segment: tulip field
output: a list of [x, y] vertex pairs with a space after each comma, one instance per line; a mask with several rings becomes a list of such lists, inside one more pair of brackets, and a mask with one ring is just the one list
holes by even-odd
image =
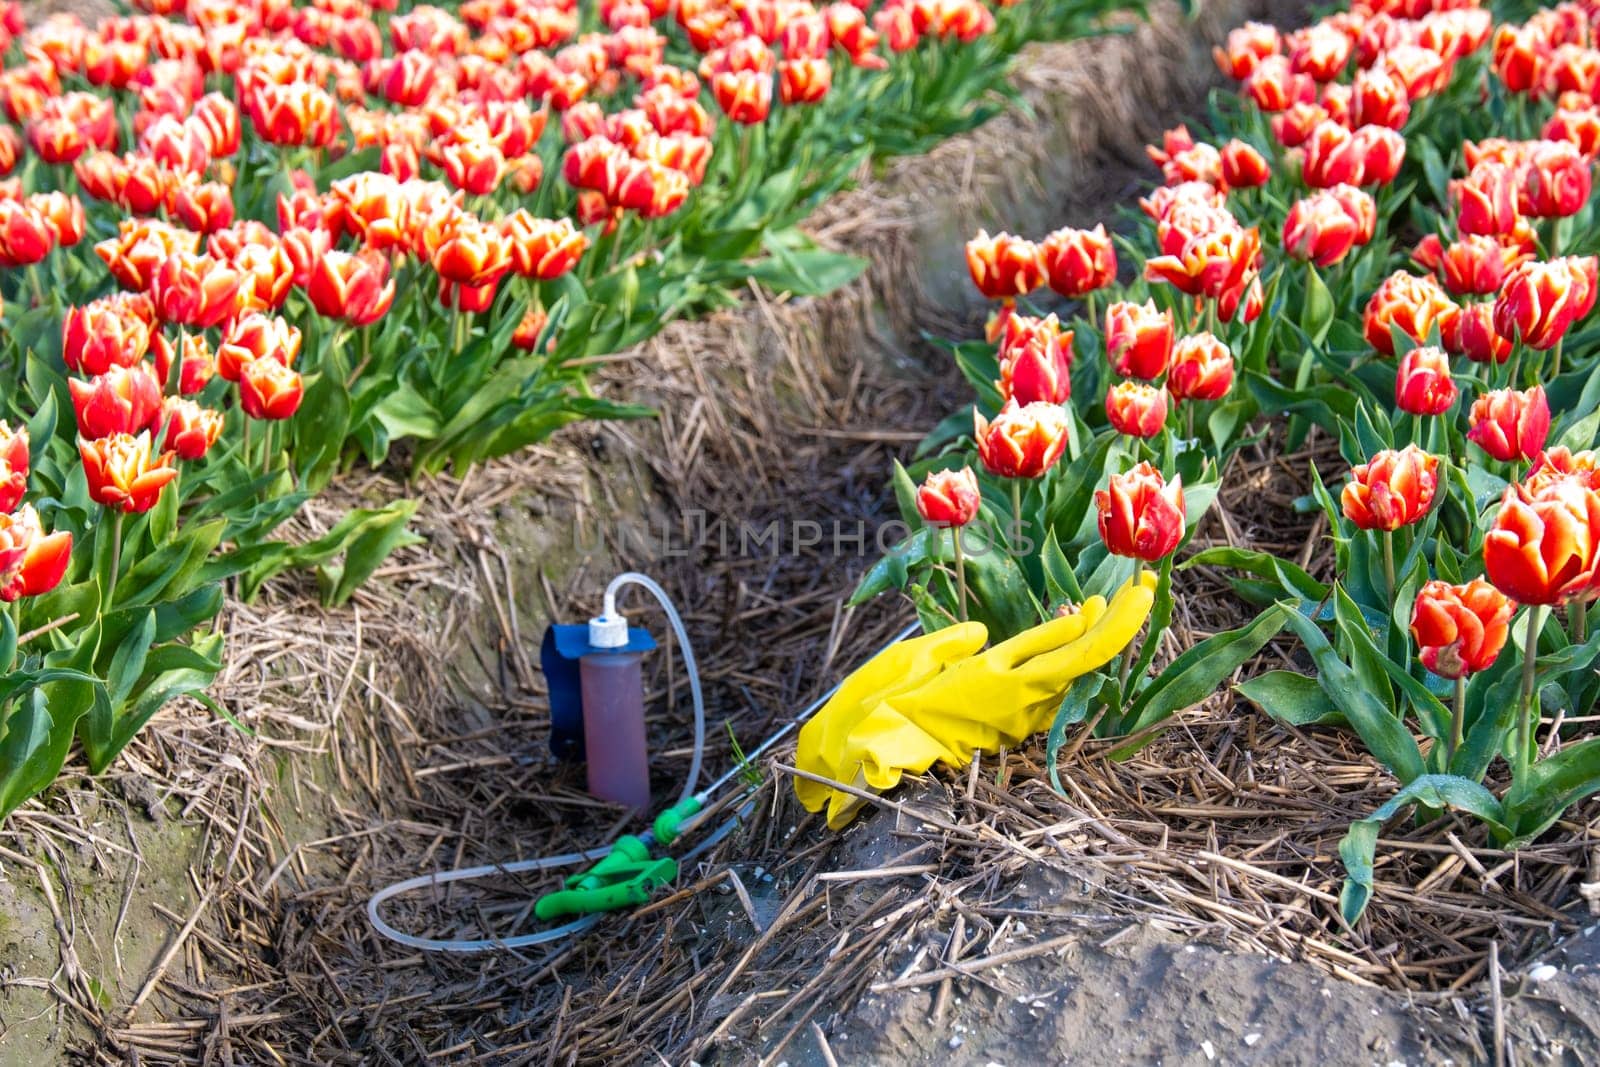
[[[1294, 727], [1334, 724], [1353, 733], [1396, 780], [1392, 798], [1350, 829], [1342, 844], [1344, 921], [1357, 922], [1370, 897], [1376, 837], [1389, 819], [1410, 808], [1423, 820], [1451, 810], [1485, 823], [1501, 848], [1531, 843], [1600, 786], [1600, 738], [1589, 729], [1600, 693], [1600, 633], [1590, 633], [1591, 605], [1600, 594], [1599, 323], [1595, 318], [1600, 221], [1591, 184], [1600, 131], [1600, 8], [1571, 2], [1499, 20], [1488, 5], [1364, 2], [1288, 34], [1256, 22], [1233, 31], [1215, 58], [1239, 92], [1217, 106], [1215, 130], [1172, 129], [1148, 153], [1164, 180], [1143, 199], [1137, 232], [1113, 238], [1104, 226], [1029, 236], [978, 234], [965, 248], [974, 285], [995, 304], [986, 339], [950, 346], [978, 397], [974, 410], [949, 419], [894, 480], [903, 515], [924, 530], [872, 570], [856, 598], [896, 587], [913, 596], [926, 629], [971, 616], [1001, 634], [1013, 634], [1153, 567], [1159, 583], [1149, 630], [1116, 669], [1078, 679], [1049, 735], [1050, 761], [1073, 734], [1122, 739], [1112, 758], [1130, 757], [1168, 720], [1225, 683], [1282, 631], [1300, 640], [1305, 666], [1251, 676], [1237, 691], [1264, 714]], [[1183, 552], [1235, 450], [1261, 441], [1265, 425], [1287, 451], [1317, 432], [1337, 440], [1345, 469], [1319, 472], [1296, 508], [1325, 515], [1330, 543], [1317, 577], [1298, 563], [1238, 545]], [[1247, 625], [1200, 640], [1157, 671], [1151, 667], [1173, 607], [1173, 573], [1200, 566], [1223, 568], [1258, 613]], [[1007, 539], [1007, 551], [962, 554], [962, 530], [976, 520]]]
[[9, 665], [0, 694], [0, 816], [50, 785], [76, 743], [98, 774], [165, 703], [186, 694], [200, 700], [228, 654], [212, 624], [227, 589], [245, 598], [286, 567], [316, 567], [326, 602], [338, 605], [407, 537], [410, 499], [353, 511], [316, 542], [274, 542], [272, 532], [340, 472], [360, 463], [423, 475], [513, 452], [575, 420], [646, 417], [650, 409], [588, 388], [584, 363], [645, 340], [671, 319], [724, 307], [749, 283], [796, 295], [827, 292], [857, 275], [861, 261], [817, 247], [795, 224], [872, 159], [919, 151], [991, 115], [1007, 57], [1028, 40], [1082, 34], [1109, 5], [1090, 0], [991, 8], [976, 0], [792, 10], [765, 3], [467, 3], [450, 9], [377, 3], [153, 3], [90, 26], [71, 14], [28, 20], [18, 2], [0, 2], [0, 292], [4, 298], [0, 443], [0, 658]]
[[[1029, 109], [1012, 64], [1054, 41], [1134, 33], [1147, 5], [1106, 0], [450, 0], [144, 0], [103, 19], [0, 0], [0, 786], [0, 820], [16, 821], [146, 772], [136, 738], [166, 708], [257, 738], [226, 682], [268, 643], [227, 620], [297, 579], [354, 638], [331, 687], [339, 788], [373, 795], [371, 828], [312, 821], [281, 861], [237, 826], [222, 881], [244, 846], [252, 908], [298, 879], [311, 889], [280, 917], [200, 925], [213, 885], [121, 1022], [184, 963], [225, 957], [250, 1025], [316, 1018], [284, 1046], [318, 1063], [393, 1058], [391, 1003], [412, 1005], [435, 1058], [511, 1048], [545, 1062], [702, 1062], [745, 1018], [772, 1063], [807, 1024], [836, 1063], [814, 1014], [827, 997], [929, 987], [931, 1016], [942, 1021], [983, 927], [987, 962], [1055, 961], [1009, 943], [1049, 907], [999, 890], [992, 868], [1068, 855], [1084, 825], [1105, 834], [1118, 908], [1152, 890], [1168, 848], [1201, 847], [1211, 896], [1181, 900], [1202, 935], [1231, 924], [1357, 985], [1452, 995], [1489, 974], [1500, 1027], [1500, 942], [1450, 878], [1515, 881], [1520, 955], [1575, 925], [1600, 788], [1600, 292], [1600, 1], [1354, 0], [1284, 27], [1239, 18], [1215, 39], [1216, 87], [1201, 111], [1148, 100], [1171, 123], [1096, 216], [1027, 230], [999, 210], [936, 254], [963, 265], [982, 319], [951, 317], [894, 342], [889, 374], [859, 353], [867, 389], [811, 380], [773, 312], [866, 290], [884, 264], [834, 240], [829, 208], [905, 159], [950, 168], [946, 148]], [[623, 483], [599, 427], [650, 425], [694, 468], [718, 388], [763, 402], [754, 437], [790, 418], [783, 389], [700, 350], [687, 415], [645, 389], [655, 368], [607, 374], [682, 330], [757, 311], [811, 406], [802, 438], [868, 443], [855, 459], [808, 451], [795, 468], [905, 528], [857, 566], [809, 558], [807, 586], [786, 601], [780, 564], [673, 590], [692, 633], [721, 642], [701, 663], [712, 705], [708, 766], [744, 771], [744, 821], [652, 904], [532, 963], [514, 997], [499, 975], [392, 955], [358, 916], [374, 880], [465, 861], [490, 812], [551, 837], [505, 854], [600, 848], [628, 825], [521, 747], [470, 708], [435, 740], [355, 662], [387, 576], [416, 576], [439, 510], [484, 494], [516, 513], [467, 534], [500, 627], [493, 671], [513, 707], [551, 717], [514, 600], [520, 574], [542, 583], [551, 615], [591, 593], [552, 593], [556, 542], [478, 544], [480, 530], [531, 527], [544, 472], [520, 466], [523, 495], [471, 479], [571, 443], [586, 477]], [[872, 653], [854, 631], [915, 619], [923, 632], [995, 647], [1053, 622], [1106, 654], [1065, 681], [996, 661], [926, 714], [962, 720], [964, 750], [923, 783], [951, 804], [946, 819], [788, 743], [751, 762], [744, 754], [792, 714]], [[647, 684], [653, 768], [685, 757], [676, 658]], [[881, 808], [942, 838], [860, 859], [867, 831], [820, 837]], [[338, 720], [369, 691], [403, 722], [339, 757]], [[934, 381], [915, 426], [860, 426], [924, 371]], [[1398, 954], [1396, 902], [1412, 902], [1439, 961]], [[733, 480], [791, 493], [793, 483], [735, 449]], [[843, 900], [876, 863], [919, 888]], [[1545, 850], [1567, 849], [1537, 892], [1522, 881], [1520, 858]], [[576, 521], [613, 519], [580, 477], [571, 485]], [[348, 838], [341, 860], [337, 890], [306, 856]], [[431, 686], [457, 665], [413, 634]], [[736, 649], [765, 643], [775, 700]], [[395, 826], [417, 837], [418, 856], [385, 857]], [[1247, 850], [1227, 838], [1246, 818], [1269, 822]], [[779, 623], [778, 612], [827, 601], [824, 619]], [[64, 989], [104, 1001], [113, 1003], [69, 964]], [[1270, 538], [1275, 525], [1308, 531], [1303, 551]], [[516, 790], [551, 778], [549, 812]], [[403, 774], [380, 777], [380, 748], [397, 750]], [[1170, 835], [1166, 810], [1207, 824]], [[1423, 915], [1440, 878], [1458, 895]]]

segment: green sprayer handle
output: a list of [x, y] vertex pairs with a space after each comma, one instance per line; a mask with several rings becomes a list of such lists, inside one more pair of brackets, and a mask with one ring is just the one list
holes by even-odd
[[641, 905], [648, 901], [652, 892], [676, 879], [678, 872], [677, 863], [669, 857], [651, 861], [648, 844], [639, 837], [627, 835], [617, 841], [610, 852], [587, 871], [565, 879], [565, 889], [544, 895], [535, 904], [536, 917], [546, 921], [566, 916], [580, 916]]

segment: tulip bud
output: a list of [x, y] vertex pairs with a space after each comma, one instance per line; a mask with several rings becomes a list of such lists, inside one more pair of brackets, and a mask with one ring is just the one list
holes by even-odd
[[151, 427], [159, 416], [162, 402], [161, 386], [147, 365], [139, 364], [131, 367], [114, 366], [87, 382], [72, 378], [68, 383], [77, 423], [81, 436], [92, 440], [118, 434], [137, 434]]
[[[543, 309], [529, 307], [513, 334], [512, 344], [523, 351], [532, 351], [537, 347], [538, 341], [548, 322], [548, 314]], [[554, 344], [554, 337], [550, 343]]]
[[1173, 552], [1181, 541], [1185, 531], [1186, 515], [1181, 476], [1167, 484], [1159, 471], [1146, 462], [1142, 462], [1128, 472], [1111, 476], [1106, 489], [1096, 491], [1094, 499], [1098, 515], [1098, 529], [1102, 540], [1112, 554], [1151, 562], [1159, 560]]
[[1443, 249], [1440, 256], [1439, 271], [1445, 285], [1452, 293], [1483, 295], [1498, 292], [1508, 268], [1506, 251], [1497, 239], [1486, 235], [1468, 235]]
[[1009, 404], [1001, 410], [992, 423], [975, 411], [975, 436], [981, 461], [988, 472], [999, 477], [1016, 478], [1037, 478], [1044, 474], [1062, 455], [1068, 440], [1068, 416], [1060, 405], [1037, 402], [1023, 406]]
[[1016, 314], [1008, 316], [1002, 331], [998, 352], [1000, 380], [996, 383], [1004, 400], [1024, 405], [1038, 401], [1059, 404], [1069, 400], [1071, 390], [1069, 373], [1072, 361], [1073, 330], [1062, 331], [1055, 315], [1042, 319]]
[[24, 505], [16, 512], [0, 513], [0, 602], [11, 603], [22, 597], [38, 596], [50, 592], [60, 583], [69, 564], [73, 538], [67, 530], [46, 535], [33, 505]]
[[104, 506], [128, 513], [144, 513], [154, 506], [165, 486], [177, 476], [171, 452], [153, 456], [150, 433], [143, 432], [136, 435], [118, 434], [93, 440], [79, 439], [78, 446], [91, 499]]
[[164, 428], [163, 439], [165, 448], [176, 453], [180, 458], [192, 461], [202, 458], [219, 437], [224, 425], [222, 413], [200, 407], [195, 401], [170, 396], [164, 404], [162, 416]]
[[1467, 437], [1492, 457], [1503, 462], [1525, 461], [1534, 458], [1543, 449], [1550, 428], [1551, 416], [1543, 388], [1537, 385], [1525, 391], [1503, 389], [1486, 393], [1475, 400], [1470, 413], [1470, 426]]
[[1394, 129], [1375, 125], [1366, 125], [1357, 128], [1352, 135], [1352, 142], [1361, 160], [1361, 175], [1358, 181], [1351, 184], [1368, 185], [1385, 185], [1394, 180], [1403, 164], [1405, 156], [1405, 138]]
[[1251, 188], [1266, 184], [1271, 176], [1270, 166], [1264, 156], [1252, 146], [1236, 137], [1223, 146], [1220, 153], [1221, 173], [1227, 188]]
[[508, 243], [512, 270], [521, 276], [549, 280], [559, 277], [572, 269], [588, 246], [588, 238], [566, 218], [552, 220], [534, 217], [524, 209], [519, 209], [501, 220], [499, 226]]
[[1154, 380], [1166, 371], [1173, 345], [1174, 324], [1170, 313], [1157, 310], [1155, 303], [1148, 300], [1142, 305], [1125, 302], [1113, 303], [1107, 308], [1105, 334], [1108, 359], [1114, 372], [1121, 376]]
[[[205, 334], [184, 334], [181, 343], [182, 353], [177, 382], [177, 393], [186, 397], [201, 392], [216, 373], [216, 364]], [[156, 333], [152, 345], [156, 378], [164, 388], [170, 384], [173, 361], [179, 356], [164, 334]]]
[[1272, 114], [1287, 110], [1297, 103], [1314, 101], [1316, 97], [1316, 82], [1308, 76], [1292, 72], [1287, 57], [1275, 55], [1261, 59], [1244, 83], [1244, 91], [1261, 111]]
[[1311, 188], [1325, 188], [1340, 184], [1363, 184], [1364, 156], [1362, 148], [1350, 131], [1330, 120], [1324, 120], [1315, 127], [1303, 145], [1305, 156], [1301, 177]]
[[1396, 383], [1396, 405], [1400, 410], [1410, 414], [1428, 416], [1441, 414], [1452, 406], [1457, 396], [1457, 388], [1451, 377], [1448, 357], [1442, 349], [1435, 347], [1423, 347], [1410, 350], [1400, 359]]
[[1596, 567], [1600, 560], [1600, 494], [1571, 478], [1550, 483], [1536, 492], [1518, 484], [1506, 488], [1501, 507], [1483, 541], [1483, 556], [1488, 579], [1502, 592], [1524, 604], [1549, 605], [1563, 603], [1572, 597], [1585, 595], [1594, 585]]
[[1410, 99], [1403, 84], [1391, 73], [1381, 68], [1360, 71], [1354, 79], [1352, 97], [1352, 120], [1358, 125], [1375, 125], [1397, 130], [1402, 130], [1411, 112]]
[[1167, 393], [1163, 388], [1136, 381], [1123, 381], [1112, 387], [1107, 393], [1105, 407], [1109, 422], [1117, 432], [1130, 436], [1147, 438], [1157, 436], [1165, 426], [1168, 412]]
[[177, 189], [174, 199], [174, 214], [190, 229], [207, 234], [230, 226], [234, 217], [234, 206], [229, 188], [218, 181], [183, 185]]
[[1418, 521], [1425, 516], [1431, 505], [1437, 489], [1438, 458], [1424, 452], [1413, 444], [1399, 451], [1388, 450], [1377, 453], [1368, 463], [1356, 466], [1352, 471], [1351, 481], [1344, 488], [1341, 500], [1344, 515], [1360, 529], [1391, 531]]
[[1181, 400], [1218, 400], [1225, 396], [1231, 388], [1234, 378], [1234, 366], [1231, 352], [1225, 344], [1208, 331], [1181, 338], [1175, 345], [1168, 371], [1167, 388], [1174, 399]]
[[1004, 233], [991, 238], [985, 230], [981, 232], [964, 246], [967, 264], [975, 285], [984, 296], [990, 299], [1010, 299], [1034, 291], [1045, 279], [1045, 269], [1039, 247], [1033, 242]]
[[787, 58], [779, 63], [780, 98], [785, 105], [814, 104], [827, 96], [832, 84], [832, 69], [827, 59], [820, 57], [803, 57], [799, 58]]
[[1328, 23], [1315, 23], [1291, 35], [1287, 43], [1291, 69], [1296, 72], [1305, 74], [1320, 82], [1331, 82], [1339, 76], [1348, 62], [1352, 49], [1352, 39], [1342, 30]]
[[1486, 669], [1494, 663], [1507, 639], [1510, 621], [1517, 605], [1487, 581], [1475, 579], [1464, 585], [1452, 585], [1437, 579], [1426, 583], [1417, 594], [1410, 629], [1413, 638], [1419, 646], [1419, 658], [1427, 669], [1440, 677], [1455, 679]]
[[974, 473], [970, 467], [932, 472], [917, 490], [915, 500], [917, 509], [923, 520], [937, 527], [960, 527], [970, 523], [977, 513], [981, 502], [978, 483]]
[[241, 369], [239, 383], [240, 406], [251, 419], [281, 420], [291, 417], [299, 407], [303, 394], [303, 383], [300, 375], [274, 359], [256, 359], [244, 364]]
[[1049, 287], [1063, 296], [1071, 298], [1080, 297], [1109, 285], [1116, 280], [1117, 260], [1113, 244], [1103, 224], [1097, 224], [1093, 230], [1061, 229], [1049, 234], [1038, 246]]

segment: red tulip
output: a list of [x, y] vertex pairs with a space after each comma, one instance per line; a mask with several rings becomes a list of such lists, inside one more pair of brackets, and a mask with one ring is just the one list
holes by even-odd
[[1303, 147], [1320, 124], [1331, 121], [1342, 127], [1344, 123], [1337, 121], [1326, 108], [1312, 100], [1295, 104], [1271, 117], [1271, 127], [1274, 137], [1281, 146], [1287, 149]]
[[500, 228], [508, 243], [512, 269], [521, 276], [550, 280], [563, 275], [573, 268], [587, 247], [588, 238], [566, 218], [552, 220], [534, 217], [523, 208], [500, 220]]
[[1396, 406], [1406, 413], [1429, 416], [1441, 414], [1454, 404], [1458, 390], [1451, 376], [1448, 358], [1442, 349], [1435, 347], [1420, 347], [1409, 351], [1400, 359], [1396, 382]]
[[715, 73], [710, 80], [712, 95], [718, 106], [731, 121], [743, 125], [753, 125], [765, 121], [770, 111], [772, 99], [772, 79], [770, 74], [756, 71], [742, 70]]
[[1470, 304], [1445, 315], [1440, 321], [1442, 343], [1451, 354], [1464, 355], [1473, 362], [1486, 363], [1506, 363], [1514, 350], [1512, 342], [1500, 336], [1496, 331], [1493, 319], [1493, 304]]
[[1600, 560], [1600, 495], [1571, 478], [1551, 483], [1536, 492], [1519, 485], [1509, 486], [1482, 547], [1488, 580], [1507, 595], [1525, 604], [1552, 605], [1585, 594], [1594, 584], [1596, 567]]
[[157, 268], [150, 284], [150, 293], [158, 318], [163, 321], [201, 329], [214, 327], [233, 315], [238, 306], [238, 295], [244, 279], [235, 269], [210, 257], [180, 251], [172, 254]]
[[1391, 357], [1395, 352], [1391, 328], [1397, 328], [1419, 345], [1428, 343], [1432, 332], [1443, 325], [1443, 320], [1457, 310], [1447, 295], [1431, 277], [1411, 275], [1403, 271], [1398, 271], [1386, 278], [1373, 295], [1364, 311], [1364, 336], [1370, 346]]
[[1495, 331], [1509, 340], [1519, 340], [1537, 350], [1548, 350], [1562, 340], [1571, 324], [1592, 309], [1596, 293], [1595, 276], [1596, 256], [1566, 258], [1549, 262], [1527, 262], [1516, 268], [1506, 279], [1494, 304]]
[[1283, 234], [1284, 252], [1295, 259], [1308, 260], [1319, 266], [1329, 266], [1342, 260], [1355, 245], [1366, 243], [1362, 239], [1366, 209], [1376, 210], [1368, 195], [1352, 186], [1340, 186], [1334, 188], [1350, 192], [1344, 196], [1335, 195], [1334, 190], [1319, 190], [1293, 204], [1285, 218]]
[[[532, 351], [537, 347], [538, 341], [548, 322], [548, 314], [542, 309], [529, 307], [513, 334], [512, 344], [523, 351]], [[554, 337], [549, 344], [554, 345]]]
[[1559, 108], [1543, 128], [1542, 137], [1548, 140], [1564, 141], [1573, 145], [1584, 158], [1592, 162], [1600, 151], [1600, 106], [1586, 106], [1574, 109]]
[[216, 354], [216, 370], [225, 381], [239, 382], [245, 366], [260, 359], [269, 359], [291, 368], [298, 357], [302, 341], [302, 331], [281, 318], [259, 313], [252, 313], [243, 316], [229, 327]]
[[338, 111], [334, 98], [325, 90], [303, 82], [280, 84], [262, 82], [253, 84], [243, 98], [243, 104], [259, 137], [271, 144], [296, 146], [303, 145], [321, 147], [331, 143], [338, 132]]
[[1034, 242], [1003, 233], [991, 238], [986, 231], [981, 231], [965, 247], [966, 262], [975, 285], [984, 296], [990, 299], [1007, 299], [1026, 294], [1039, 287], [1045, 279], [1045, 270], [1040, 249]]
[[190, 229], [207, 234], [227, 227], [233, 222], [234, 208], [229, 188], [218, 181], [179, 186], [174, 199], [174, 214]]
[[1038, 402], [1023, 406], [1009, 404], [1001, 410], [992, 423], [975, 411], [975, 435], [981, 460], [986, 470], [999, 477], [1018, 478], [1037, 478], [1044, 474], [1062, 455], [1068, 439], [1068, 416], [1060, 405]]
[[506, 160], [500, 149], [487, 138], [469, 137], [454, 140], [438, 149], [438, 157], [447, 178], [452, 186], [474, 196], [485, 196], [497, 189], [506, 171]]
[[1186, 515], [1181, 476], [1167, 484], [1160, 472], [1145, 461], [1127, 472], [1110, 476], [1107, 488], [1095, 492], [1099, 533], [1108, 550], [1116, 555], [1154, 562], [1172, 553], [1181, 541], [1185, 531]]
[[307, 297], [318, 313], [326, 317], [343, 319], [355, 325], [367, 325], [382, 317], [393, 303], [395, 284], [389, 274], [387, 261], [380, 256], [355, 255], [334, 251], [323, 254], [312, 263], [305, 289]]
[[1504, 164], [1486, 160], [1473, 167], [1467, 178], [1451, 181], [1448, 188], [1457, 207], [1457, 227], [1463, 235], [1475, 234], [1496, 235], [1512, 233], [1519, 217], [1517, 210], [1517, 175], [1514, 169]]
[[1350, 481], [1343, 490], [1341, 501], [1345, 516], [1360, 529], [1391, 531], [1416, 522], [1424, 517], [1432, 504], [1438, 485], [1438, 458], [1412, 445], [1398, 451], [1389, 450], [1380, 452], [1367, 463], [1354, 467]]
[[14, 431], [5, 420], [0, 420], [0, 513], [14, 510], [25, 494], [30, 466], [30, 449], [28, 432], [26, 426], [20, 426]]
[[1470, 426], [1467, 437], [1492, 457], [1503, 462], [1531, 460], [1543, 450], [1550, 429], [1551, 415], [1543, 388], [1537, 385], [1525, 391], [1505, 389], [1485, 393], [1474, 401], [1470, 414]]
[[1043, 319], [1013, 313], [1006, 320], [998, 351], [1000, 378], [997, 385], [1004, 400], [1024, 405], [1039, 401], [1060, 404], [1070, 399], [1071, 387], [1069, 373], [1072, 362], [1073, 330], [1062, 331], [1055, 314]]
[[1374, 68], [1358, 72], [1353, 82], [1352, 101], [1352, 119], [1356, 125], [1375, 125], [1401, 131], [1409, 117], [1411, 109], [1410, 99], [1403, 84], [1390, 72], [1381, 68]]
[[1279, 53], [1282, 46], [1282, 38], [1276, 27], [1258, 22], [1247, 22], [1244, 26], [1231, 30], [1227, 37], [1225, 47], [1213, 48], [1213, 56], [1220, 70], [1227, 76], [1237, 81], [1242, 81], [1251, 75], [1262, 60]]
[[1262, 58], [1245, 81], [1244, 91], [1261, 111], [1271, 114], [1284, 111], [1297, 103], [1314, 101], [1316, 97], [1316, 82], [1307, 75], [1293, 73], [1286, 57], [1275, 55]]
[[1510, 623], [1517, 605], [1487, 581], [1476, 578], [1464, 585], [1453, 585], [1437, 580], [1427, 582], [1416, 595], [1410, 630], [1420, 649], [1419, 658], [1427, 669], [1440, 677], [1455, 679], [1486, 669], [1495, 662], [1507, 639]]
[[630, 159], [620, 172], [614, 201], [618, 206], [639, 212], [645, 219], [666, 217], [684, 204], [690, 190], [689, 178], [679, 171], [647, 159]]
[[1526, 92], [1542, 84], [1544, 68], [1547, 63], [1551, 47], [1543, 31], [1535, 25], [1520, 26], [1503, 24], [1496, 29], [1494, 37], [1492, 68], [1509, 92], [1516, 93]]
[[1592, 450], [1582, 450], [1575, 453], [1562, 445], [1539, 453], [1522, 484], [1531, 492], [1538, 493], [1548, 486], [1562, 480], [1575, 480], [1586, 488], [1600, 490], [1600, 455]]
[[86, 220], [83, 205], [78, 198], [57, 190], [33, 194], [26, 198], [26, 205], [45, 219], [54, 231], [56, 245], [63, 248], [72, 247], [78, 244], [84, 235]]
[[[185, 334], [182, 340], [182, 354], [178, 377], [177, 392], [181, 395], [188, 396], [202, 391], [216, 373], [215, 361], [205, 334]], [[156, 333], [152, 345], [157, 380], [165, 386], [170, 383], [171, 365], [177, 356], [173, 346], [163, 334]]]
[[1220, 152], [1221, 173], [1226, 186], [1230, 188], [1251, 188], [1266, 184], [1271, 178], [1270, 166], [1264, 156], [1252, 146], [1236, 138], [1224, 145]]
[[1103, 224], [1097, 224], [1093, 230], [1061, 229], [1049, 234], [1038, 245], [1049, 287], [1063, 296], [1071, 298], [1080, 297], [1109, 285], [1116, 280], [1117, 260], [1113, 244]]
[[816, 103], [826, 97], [832, 85], [832, 68], [825, 57], [802, 57], [798, 58], [787, 58], [778, 64], [780, 98], [785, 105]]
[[92, 440], [118, 434], [137, 434], [151, 427], [160, 414], [162, 388], [148, 366], [139, 364], [131, 367], [114, 366], [87, 382], [72, 378], [68, 383], [80, 436]]
[[1341, 184], [1362, 185], [1364, 174], [1364, 156], [1362, 146], [1346, 128], [1330, 120], [1324, 120], [1315, 127], [1303, 145], [1305, 156], [1302, 168], [1302, 180], [1313, 188], [1324, 188]]
[[1157, 256], [1145, 263], [1145, 278], [1166, 281], [1185, 293], [1219, 301], [1243, 291], [1256, 276], [1261, 261], [1260, 238], [1256, 227], [1245, 229], [1236, 225], [1216, 229], [1190, 237], [1178, 254]]
[[1536, 142], [1523, 169], [1517, 207], [1521, 214], [1535, 218], [1567, 217], [1576, 214], [1589, 202], [1591, 189], [1590, 164], [1575, 147], [1564, 141]]
[[0, 601], [11, 603], [22, 597], [38, 596], [51, 591], [59, 584], [69, 563], [73, 539], [69, 531], [45, 534], [35, 509], [30, 505], [25, 505], [14, 513], [0, 514]]
[[1180, 338], [1175, 345], [1168, 370], [1167, 388], [1174, 399], [1181, 400], [1219, 400], [1228, 393], [1234, 381], [1234, 364], [1229, 347], [1208, 331]]
[[255, 419], [280, 420], [290, 418], [299, 407], [303, 396], [303, 383], [300, 375], [274, 359], [256, 359], [244, 364], [241, 369], [239, 384], [240, 406], [248, 416]]
[[1352, 49], [1352, 40], [1344, 31], [1329, 23], [1319, 22], [1289, 35], [1287, 46], [1292, 71], [1308, 75], [1318, 82], [1330, 82], [1337, 78], [1348, 62]]
[[55, 230], [43, 214], [22, 202], [0, 197], [0, 267], [23, 267], [42, 261], [55, 244]]
[[136, 435], [118, 434], [93, 440], [79, 440], [78, 444], [91, 499], [104, 506], [128, 513], [145, 513], [156, 503], [164, 487], [178, 475], [170, 452], [152, 456], [151, 436], [146, 432]]
[[202, 458], [219, 437], [224, 425], [222, 413], [200, 407], [195, 401], [170, 396], [165, 402], [162, 415], [164, 447], [183, 459], [192, 461]]
[[1130, 436], [1147, 438], [1157, 436], [1165, 426], [1168, 410], [1167, 393], [1163, 388], [1136, 381], [1124, 381], [1116, 384], [1107, 393], [1105, 405], [1109, 422], [1117, 432]]
[[92, 301], [85, 306], [69, 308], [62, 322], [62, 354], [68, 370], [91, 375], [103, 374], [113, 366], [131, 367], [143, 358], [150, 345], [153, 310], [147, 297], [142, 294], [119, 293]]
[[1174, 329], [1173, 319], [1169, 312], [1158, 311], [1154, 302], [1148, 300], [1142, 305], [1118, 301], [1107, 307], [1105, 333], [1108, 358], [1114, 372], [1121, 376], [1154, 380], [1166, 371], [1171, 355]]
[[932, 471], [917, 491], [915, 499], [918, 512], [927, 523], [942, 527], [960, 527], [970, 523], [977, 513], [981, 502], [978, 483], [974, 473], [968, 466], [956, 470]]
[[1452, 293], [1483, 295], [1497, 292], [1505, 276], [1508, 266], [1506, 250], [1497, 239], [1486, 235], [1468, 235], [1442, 250], [1439, 269], [1444, 284]]
[[1405, 156], [1405, 139], [1395, 130], [1375, 125], [1365, 125], [1357, 128], [1351, 136], [1355, 149], [1361, 160], [1361, 177], [1353, 184], [1366, 185], [1383, 185], [1393, 181], [1402, 166]]

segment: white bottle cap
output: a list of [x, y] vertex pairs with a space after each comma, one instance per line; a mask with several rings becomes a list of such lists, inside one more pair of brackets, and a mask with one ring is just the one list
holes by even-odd
[[617, 648], [626, 646], [629, 641], [629, 630], [627, 619], [619, 614], [598, 616], [590, 619], [588, 625], [588, 643], [592, 648]]

